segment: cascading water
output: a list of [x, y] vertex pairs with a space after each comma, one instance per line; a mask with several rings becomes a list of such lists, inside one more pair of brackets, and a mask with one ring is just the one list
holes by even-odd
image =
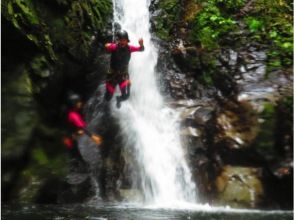
[[114, 12], [114, 22], [120, 24], [121, 28], [127, 31], [130, 38], [131, 44], [138, 44], [138, 39], [142, 37], [144, 39], [145, 51], [141, 53], [133, 53], [129, 67], [130, 78], [132, 83], [131, 90], [131, 95], [128, 101], [122, 103], [121, 109], [116, 109], [113, 100], [112, 107], [112, 113], [118, 120], [124, 137], [125, 145], [131, 148], [135, 155], [139, 168], [139, 175], [133, 177], [141, 182], [141, 186], [146, 202], [155, 204], [172, 206], [186, 202], [196, 203], [196, 191], [194, 183], [192, 181], [192, 176], [186, 161], [184, 153], [180, 143], [179, 130], [177, 129], [178, 113], [164, 105], [164, 102], [158, 90], [155, 77], [155, 68], [157, 61], [157, 51], [151, 40], [151, 35], [149, 31], [149, 8], [150, 0], [113, 0]]

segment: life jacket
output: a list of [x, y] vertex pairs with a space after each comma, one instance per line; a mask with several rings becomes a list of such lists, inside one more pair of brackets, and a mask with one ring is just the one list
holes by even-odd
[[113, 70], [118, 71], [126, 71], [131, 57], [131, 53], [130, 49], [128, 45], [124, 47], [121, 47], [118, 43], [117, 45], [117, 49], [111, 53], [111, 58], [110, 65]]

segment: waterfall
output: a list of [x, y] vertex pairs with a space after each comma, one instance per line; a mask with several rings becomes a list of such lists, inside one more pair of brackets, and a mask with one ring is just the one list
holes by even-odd
[[195, 185], [192, 181], [192, 176], [187, 163], [180, 141], [178, 125], [179, 113], [165, 105], [163, 98], [160, 93], [156, 81], [156, 73], [155, 69], [158, 57], [157, 50], [151, 39], [149, 19], [150, 19], [149, 10], [150, 0], [113, 0], [114, 14], [114, 22], [120, 24], [121, 28], [129, 33], [130, 44], [138, 45], [138, 38], [144, 38], [145, 52], [132, 53], [129, 69], [131, 83], [131, 94], [130, 99], [122, 103], [122, 107], [118, 110], [115, 106], [115, 98], [113, 98], [111, 107], [113, 115], [119, 122], [125, 143], [124, 144], [134, 155], [139, 167], [139, 174], [133, 177], [140, 180], [140, 187], [143, 191], [144, 197], [147, 203], [166, 205], [164, 204], [173, 205], [185, 202], [196, 203], [196, 192]]

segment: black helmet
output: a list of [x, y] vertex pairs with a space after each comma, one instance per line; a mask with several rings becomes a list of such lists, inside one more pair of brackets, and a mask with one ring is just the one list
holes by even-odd
[[121, 30], [119, 31], [118, 31], [116, 35], [118, 36], [116, 37], [120, 40], [121, 39], [127, 39], [129, 43], [129, 39], [128, 34], [126, 31], [122, 30]]
[[77, 94], [73, 93], [72, 93], [68, 95], [67, 100], [69, 106], [71, 107], [75, 106], [75, 104], [81, 101], [82, 101], [81, 96]]

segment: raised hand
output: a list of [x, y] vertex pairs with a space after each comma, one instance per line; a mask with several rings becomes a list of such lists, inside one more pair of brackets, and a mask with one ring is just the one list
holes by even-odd
[[140, 46], [143, 46], [145, 44], [143, 42], [143, 38], [140, 38], [139, 41], [138, 41]]

